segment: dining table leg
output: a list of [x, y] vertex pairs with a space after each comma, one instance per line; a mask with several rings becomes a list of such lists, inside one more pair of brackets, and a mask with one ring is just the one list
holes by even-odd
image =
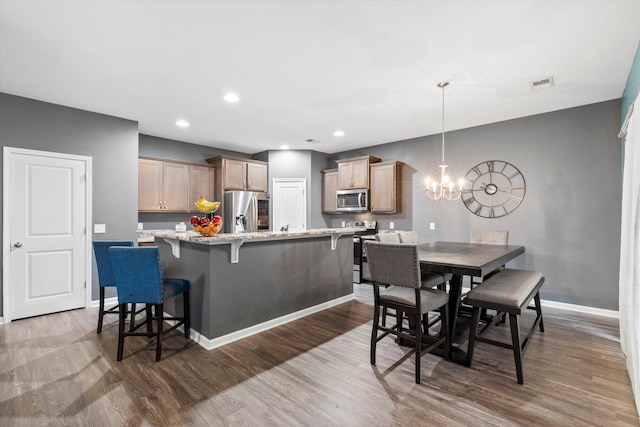
[[[448, 325], [451, 341], [452, 343], [455, 336], [456, 330], [456, 326], [461, 299], [461, 295], [463, 276], [464, 275], [454, 274], [450, 282], [448, 310]], [[462, 364], [466, 363], [467, 356], [465, 351], [459, 347], [451, 345], [451, 357], [452, 361]]]

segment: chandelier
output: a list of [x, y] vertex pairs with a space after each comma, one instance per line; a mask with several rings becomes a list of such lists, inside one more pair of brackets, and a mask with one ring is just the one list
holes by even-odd
[[459, 199], [461, 196], [464, 180], [460, 179], [456, 187], [452, 179], [447, 175], [446, 170], [448, 166], [445, 163], [445, 138], [444, 115], [444, 88], [450, 84], [447, 82], [441, 82], [436, 85], [442, 89], [442, 164], [439, 165], [440, 170], [440, 180], [438, 181], [429, 177], [425, 180], [426, 187], [425, 189], [428, 197], [433, 200], [439, 201], [440, 200], [450, 201]]

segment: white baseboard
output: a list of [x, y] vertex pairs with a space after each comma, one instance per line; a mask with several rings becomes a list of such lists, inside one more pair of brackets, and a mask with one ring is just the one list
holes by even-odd
[[[547, 300], [541, 299], [541, 303], [543, 307], [557, 308], [559, 309], [578, 312], [586, 314], [594, 315], [612, 318], [619, 318], [619, 312], [615, 310], [609, 310], [586, 306], [578, 305]], [[468, 287], [462, 286], [462, 294], [464, 294], [470, 290]]]
[[613, 310], [602, 309], [593, 307], [577, 305], [553, 301], [545, 300], [541, 300], [542, 307], [546, 307], [555, 308], [587, 314], [619, 319], [619, 311]]
[[192, 329], [190, 333], [191, 339], [207, 350], [211, 350], [216, 348], [247, 337], [310, 315], [349, 301], [354, 299], [354, 294], [350, 294], [321, 304], [320, 304], [264, 322], [214, 339], [209, 339], [202, 335]]
[[[113, 297], [111, 298], [106, 298], [105, 301], [105, 309], [108, 309], [117, 305], [118, 305], [118, 301], [117, 297]], [[92, 300], [91, 303], [90, 307], [99, 307], [99, 300]]]

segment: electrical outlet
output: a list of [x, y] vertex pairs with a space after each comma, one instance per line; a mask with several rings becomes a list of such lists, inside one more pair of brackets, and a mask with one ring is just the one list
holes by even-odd
[[102, 234], [106, 233], [106, 224], [94, 224], [94, 234]]
[[344, 229], [345, 225], [345, 221], [342, 221], [342, 226]]
[[390, 222], [389, 227], [391, 228], [389, 229], [394, 229], [395, 225], [394, 222]]
[[138, 224], [137, 229], [140, 230], [144, 229], [143, 228], [143, 223], [141, 222], [139, 223]]
[[435, 230], [435, 224], [436, 223], [432, 222], [430, 224], [430, 230]]

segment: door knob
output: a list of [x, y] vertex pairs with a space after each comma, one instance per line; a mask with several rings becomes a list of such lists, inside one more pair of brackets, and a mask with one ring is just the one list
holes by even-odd
[[18, 248], [22, 247], [22, 243], [20, 242], [16, 242], [14, 245], [14, 247]]

